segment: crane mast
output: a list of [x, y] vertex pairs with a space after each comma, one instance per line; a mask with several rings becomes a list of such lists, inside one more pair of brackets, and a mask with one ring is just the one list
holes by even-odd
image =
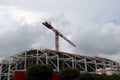
[[65, 40], [73, 46], [75, 47], [77, 46], [68, 39], [61, 33], [50, 24], [47, 22], [43, 22], [42, 24], [49, 29], [51, 29], [55, 34], [55, 47], [56, 51], [57, 51], [61, 50], [59, 48], [60, 45], [59, 44], [59, 36]]

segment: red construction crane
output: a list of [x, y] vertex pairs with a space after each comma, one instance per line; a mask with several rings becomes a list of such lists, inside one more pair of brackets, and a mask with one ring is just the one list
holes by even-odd
[[55, 32], [55, 47], [56, 51], [59, 51], [59, 35], [61, 37], [73, 46], [75, 47], [77, 46], [68, 39], [61, 33], [56, 29], [52, 26], [50, 26], [52, 25], [47, 22], [43, 22], [42, 24], [47, 27], [47, 28], [53, 30], [51, 31]]

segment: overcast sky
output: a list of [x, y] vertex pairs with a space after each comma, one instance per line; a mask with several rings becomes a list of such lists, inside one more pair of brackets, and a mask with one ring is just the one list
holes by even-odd
[[50, 30], [43, 26], [41, 23], [45, 21], [50, 21], [52, 25], [56, 28], [66, 36], [78, 46], [75, 48], [62, 39], [60, 39], [60, 47], [61, 51], [73, 52], [74, 53], [79, 54], [83, 54], [93, 56], [100, 56], [108, 58], [113, 60], [120, 61], [120, 8], [120, 0], [0, 0], [0, 58], [5, 58], [16, 54], [25, 50], [28, 50], [32, 48], [45, 48], [54, 49], [54, 33]]

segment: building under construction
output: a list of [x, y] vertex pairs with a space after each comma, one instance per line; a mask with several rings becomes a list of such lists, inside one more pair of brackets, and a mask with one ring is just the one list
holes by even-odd
[[58, 38], [59, 36], [66, 40], [67, 41], [74, 46], [76, 46], [75, 45], [55, 29], [52, 26], [45, 23], [44, 23], [48, 28], [53, 30], [55, 32], [56, 36], [56, 50], [44, 49], [33, 49], [27, 50], [18, 54], [12, 56], [8, 59], [5, 59], [1, 60], [0, 65], [0, 80], [13, 80], [13, 74], [15, 70], [24, 70], [24, 71], [30, 66], [34, 64], [51, 64], [53, 66], [54, 70], [55, 71], [59, 71], [65, 69], [66, 67], [77, 68], [81, 71], [79, 72], [85, 72], [96, 73], [100, 74], [105, 73], [109, 75], [114, 73], [119, 74], [119, 63], [105, 58], [97, 57], [93, 57], [77, 54], [70, 53], [66, 52], [61, 52], [59, 49], [59, 42]]
[[82, 72], [101, 73], [99, 72], [104, 73], [112, 74], [110, 72], [119, 74], [119, 63], [116, 62], [108, 59], [97, 57], [93, 57], [81, 55], [75, 54], [64, 52], [60, 52], [53, 50], [41, 49], [37, 50], [39, 49], [31, 49], [33, 50], [28, 50], [15, 55], [10, 57], [9, 59], [2, 60], [0, 64], [1, 66], [1, 70], [0, 74], [1, 72], [0, 78], [1, 78], [0, 80], [13, 80], [13, 74], [15, 70], [26, 70], [30, 65], [37, 64], [51, 64], [53, 66], [54, 70], [55, 71], [59, 71], [67, 67], [76, 68], [77, 68]]

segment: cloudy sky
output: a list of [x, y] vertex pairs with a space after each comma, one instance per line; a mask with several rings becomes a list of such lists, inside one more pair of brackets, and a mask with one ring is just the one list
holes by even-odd
[[83, 54], [93, 56], [100, 56], [108, 58], [113, 60], [120, 61], [120, 8], [120, 0], [0, 0], [0, 59], [5, 58], [16, 54], [17, 53], [33, 48], [45, 48], [54, 49], [54, 33], [42, 25], [41, 23], [45, 21], [50, 21], [52, 25], [65, 35], [77, 45], [76, 49], [62, 39], [60, 39], [60, 47], [61, 51], [65, 51], [72, 52], [79, 54]]

